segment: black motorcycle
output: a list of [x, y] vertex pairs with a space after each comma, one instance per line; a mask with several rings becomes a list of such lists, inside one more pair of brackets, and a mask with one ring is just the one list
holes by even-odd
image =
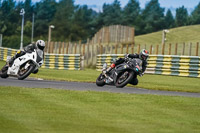
[[140, 59], [136, 58], [133, 59], [129, 58], [125, 58], [125, 62], [123, 63], [118, 65], [108, 73], [106, 73], [107, 66], [106, 62], [103, 66], [102, 72], [99, 76], [96, 81], [96, 85], [99, 86], [110, 85], [114, 85], [119, 88], [121, 88], [125, 86], [130, 83], [131, 85], [136, 76], [139, 75], [141, 76], [142, 74], [142, 61]]

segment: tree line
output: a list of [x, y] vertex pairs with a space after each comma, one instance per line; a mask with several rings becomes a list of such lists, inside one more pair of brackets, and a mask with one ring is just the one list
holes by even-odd
[[19, 48], [21, 32], [21, 28], [22, 18], [19, 13], [23, 7], [25, 11], [24, 40], [24, 44], [26, 45], [31, 42], [32, 23], [33, 13], [35, 17], [34, 30], [34, 40], [41, 39], [48, 40], [48, 33], [49, 25], [54, 25], [55, 27], [52, 32], [52, 41], [72, 41], [85, 40], [92, 37], [98, 30], [104, 26], [106, 26], [118, 24], [130, 26], [134, 27], [136, 35], [139, 35], [153, 32], [165, 29], [188, 25], [200, 24], [200, 2], [190, 15], [187, 10], [184, 6], [177, 8], [175, 16], [174, 17], [170, 9], [165, 12], [165, 8], [161, 7], [158, 0], [150, 0], [146, 5], [144, 9], [141, 9], [140, 4], [138, 0], [129, 0], [126, 6], [122, 8], [120, 3], [118, 0], [114, 0], [112, 4], [103, 4], [102, 11], [97, 12], [90, 8], [86, 5], [75, 5], [73, 0], [61, 0], [57, 3], [56, 0], [43, 0], [39, 2], [34, 3], [30, 0], [28, 0], [17, 2], [14, 0], [0, 0], [0, 34], [3, 34], [3, 45], [7, 47]]

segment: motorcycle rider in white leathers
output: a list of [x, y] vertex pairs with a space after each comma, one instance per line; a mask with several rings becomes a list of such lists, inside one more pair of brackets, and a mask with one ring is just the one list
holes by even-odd
[[[34, 51], [35, 49], [39, 55], [43, 55], [41, 57], [43, 61], [44, 59], [44, 54], [45, 42], [43, 40], [39, 40], [34, 44], [29, 44], [28, 46], [24, 47], [24, 48], [23, 52], [22, 50], [19, 50], [9, 61], [9, 66], [12, 66], [14, 62], [15, 59], [20, 57], [26, 54], [26, 53], [30, 53]], [[33, 72], [33, 73], [37, 73], [38, 71], [38, 69]]]

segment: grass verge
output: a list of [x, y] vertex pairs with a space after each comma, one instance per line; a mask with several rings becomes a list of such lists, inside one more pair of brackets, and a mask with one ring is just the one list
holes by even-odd
[[54, 133], [69, 132], [78, 133], [82, 132], [93, 133], [111, 132], [115, 133], [120, 132], [138, 132], [143, 133], [167, 132], [180, 132], [184, 133], [193, 132], [200, 132], [200, 123], [199, 119], [200, 113], [200, 103], [199, 98], [178, 97], [170, 96], [145, 95], [129, 94], [122, 94], [103, 92], [81, 91], [73, 91], [65, 90], [30, 88], [8, 87], [4, 87], [0, 86], [0, 102], [1, 106], [0, 113], [0, 132], [5, 133], [32, 133], [43, 132]]
[[[174, 76], [156, 75], [152, 75], [146, 74], [142, 77], [138, 77], [139, 81], [139, 85], [133, 87], [150, 89], [159, 90], [179, 91], [188, 92], [200, 92], [200, 87], [199, 89], [200, 83], [200, 78], [196, 78], [182, 77]], [[68, 81], [87, 82], [95, 82], [100, 72], [97, 71], [93, 69], [87, 69], [79, 71], [58, 70], [53, 69], [40, 69], [38, 73], [39, 74], [31, 74], [31, 77], [37, 78], [41, 78], [49, 80], [55, 80]], [[4, 64], [4, 62], [0, 61], [0, 66], [1, 68]]]

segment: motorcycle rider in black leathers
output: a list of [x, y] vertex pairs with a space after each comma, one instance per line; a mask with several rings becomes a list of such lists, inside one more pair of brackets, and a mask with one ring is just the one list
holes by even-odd
[[[142, 72], [143, 72], [141, 76], [143, 75], [146, 69], [147, 65], [147, 59], [149, 55], [148, 51], [144, 49], [138, 54], [127, 54], [126, 53], [125, 58], [119, 58], [119, 59], [112, 63], [110, 67], [106, 70], [106, 73], [108, 73], [116, 66], [122, 63], [126, 60], [126, 58], [138, 58], [142, 60]], [[136, 85], [138, 84], [137, 74], [136, 76], [135, 74], [135, 76], [131, 82], [131, 84]]]
[[[9, 61], [9, 66], [12, 66], [14, 62], [15, 58], [16, 60], [17, 58], [22, 56], [26, 54], [26, 53], [30, 53], [34, 51], [35, 50], [39, 53], [43, 55], [41, 56], [44, 60], [44, 54], [45, 42], [43, 40], [39, 40], [35, 43], [37, 44], [30, 44], [25, 47], [24, 48], [23, 52], [22, 50], [17, 51], [17, 52]], [[34, 74], [38, 72], [38, 69], [33, 72]]]

